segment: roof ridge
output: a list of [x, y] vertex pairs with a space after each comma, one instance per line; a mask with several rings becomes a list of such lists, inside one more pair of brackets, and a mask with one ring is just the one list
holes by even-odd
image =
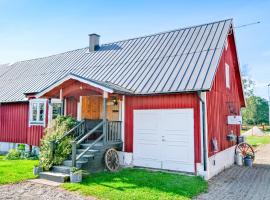
[[[178, 31], [192, 28], [217, 23], [225, 21], [233, 20], [233, 18], [227, 18], [229, 19], [225, 19], [217, 21], [205, 23], [197, 25], [193, 25], [181, 28], [178, 28], [171, 30], [155, 33], [142, 36], [140, 36], [132, 38], [125, 39], [117, 41], [107, 43], [103, 44], [101, 44], [101, 46], [105, 46], [122, 42], [133, 40], [141, 38], [151, 37], [152, 36], [164, 34], [166, 33]], [[13, 64], [24, 62], [36, 60], [47, 58], [59, 55], [64, 54], [71, 52], [81, 50], [89, 48], [87, 47], [82, 47], [84, 48], [79, 48], [62, 52], [60, 53], [56, 53], [51, 55], [38, 57], [39, 58], [33, 58], [24, 60], [16, 61], [9, 65], [15, 65]]]
[[172, 32], [188, 29], [198, 27], [207, 25], [217, 23], [223, 22], [231, 20], [232, 22], [233, 18], [228, 18], [226, 19], [225, 19], [217, 21], [205, 23], [197, 25], [193, 25], [180, 28], [172, 29], [173, 30], [164, 31], [156, 33], [146, 35], [142, 36], [120, 40], [113, 42], [111, 42], [103, 44], [104, 45], [108, 45], [121, 42], [137, 39], [142, 38], [149, 37], [153, 36], [167, 33]]

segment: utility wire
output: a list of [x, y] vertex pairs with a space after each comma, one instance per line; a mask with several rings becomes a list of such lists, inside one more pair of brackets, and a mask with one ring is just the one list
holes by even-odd
[[241, 28], [249, 26], [256, 25], [262, 23], [259, 21], [255, 22], [249, 23], [247, 24], [245, 24], [238, 26], [233, 27], [236, 29], [237, 28]]

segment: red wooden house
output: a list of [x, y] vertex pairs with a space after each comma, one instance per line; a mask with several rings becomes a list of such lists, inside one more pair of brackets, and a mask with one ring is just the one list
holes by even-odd
[[122, 165], [127, 165], [187, 172], [199, 174], [208, 178], [212, 176], [233, 163], [235, 140], [229, 139], [228, 135], [240, 136], [240, 124], [228, 124], [228, 116], [235, 116], [240, 115], [240, 110], [245, 104], [236, 47], [232, 19], [220, 21], [116, 42], [100, 45], [98, 34], [90, 34], [89, 47], [41, 58], [17, 62], [11, 65], [0, 67], [0, 148], [12, 147], [16, 143], [23, 143], [39, 147], [43, 131], [49, 121], [59, 114], [70, 115], [78, 119], [98, 120], [105, 116], [107, 120], [121, 122], [121, 139], [123, 143], [123, 148], [119, 153]]

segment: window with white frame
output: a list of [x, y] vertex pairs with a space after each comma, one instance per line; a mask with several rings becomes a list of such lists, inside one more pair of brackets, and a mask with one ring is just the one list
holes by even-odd
[[226, 88], [230, 88], [230, 67], [226, 62], [225, 64], [225, 74]]
[[46, 111], [46, 100], [44, 99], [33, 99], [29, 101], [30, 105], [29, 106], [29, 125], [45, 125]]
[[50, 121], [56, 118], [57, 116], [62, 114], [62, 101], [59, 99], [51, 99], [50, 103], [49, 104], [49, 121]]

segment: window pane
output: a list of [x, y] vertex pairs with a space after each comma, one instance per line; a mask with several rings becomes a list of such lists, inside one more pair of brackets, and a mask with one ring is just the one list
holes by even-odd
[[59, 115], [61, 115], [61, 105], [63, 104], [59, 103], [52, 103], [52, 119], [54, 119]]
[[32, 106], [32, 121], [37, 121], [37, 103], [33, 103]]
[[40, 103], [39, 106], [39, 121], [42, 121], [43, 123], [44, 119], [44, 103]]

